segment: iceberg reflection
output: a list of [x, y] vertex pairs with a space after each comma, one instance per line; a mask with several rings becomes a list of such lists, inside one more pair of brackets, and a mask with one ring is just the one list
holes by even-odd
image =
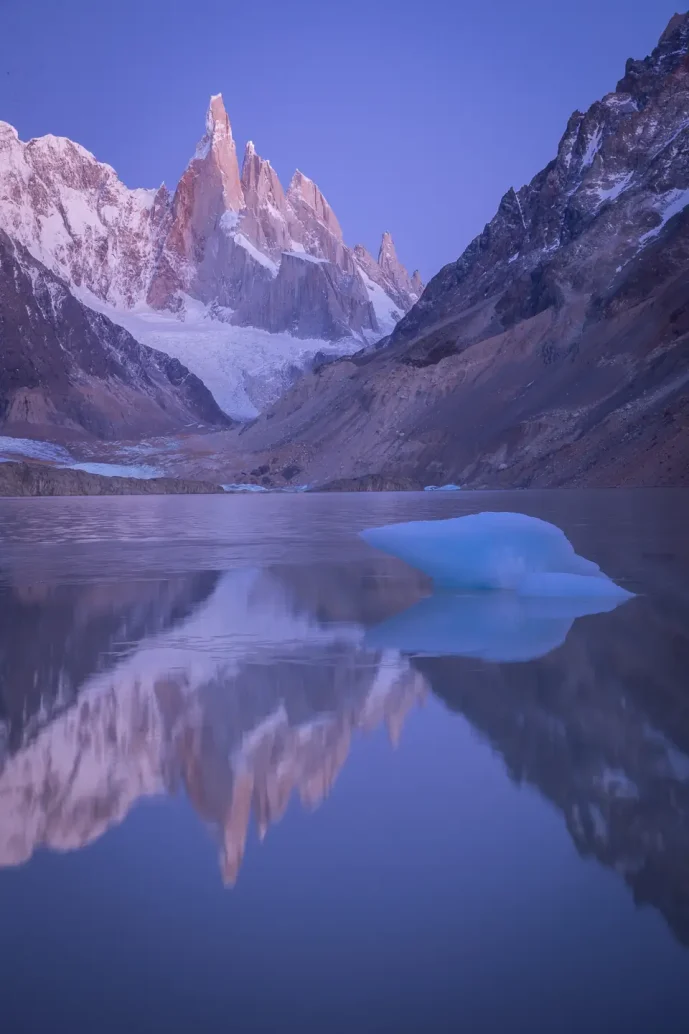
[[405, 654], [429, 656], [465, 656], [493, 662], [530, 661], [544, 656], [563, 644], [575, 620], [580, 617], [612, 611], [625, 600], [613, 597], [526, 597], [507, 591], [497, 591], [460, 594], [441, 592], [426, 598], [367, 632], [364, 645], [373, 650], [395, 650]]

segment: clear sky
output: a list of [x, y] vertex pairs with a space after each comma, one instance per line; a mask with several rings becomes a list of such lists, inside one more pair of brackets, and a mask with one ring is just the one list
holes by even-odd
[[247, 138], [274, 164], [285, 185], [296, 166], [315, 179], [334, 207], [350, 245], [361, 241], [375, 251], [384, 228], [392, 231], [402, 260], [427, 278], [458, 255], [493, 214], [505, 189], [526, 182], [553, 157], [568, 116], [614, 88], [628, 56], [643, 57], [652, 49], [680, 0], [521, 0], [241, 0], [114, 0], [0, 0], [0, 118], [15, 125], [24, 139], [50, 132], [71, 137], [114, 166], [128, 186], [174, 185], [201, 137], [209, 94], [222, 91], [241, 153]]

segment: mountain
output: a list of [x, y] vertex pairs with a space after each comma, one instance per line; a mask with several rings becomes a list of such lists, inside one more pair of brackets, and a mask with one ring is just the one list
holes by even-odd
[[[688, 484], [689, 475], [689, 371], [686, 360], [689, 324], [689, 15], [674, 16], [650, 57], [629, 61], [617, 88], [587, 110], [572, 114], [554, 159], [526, 186], [506, 192], [493, 219], [457, 260], [440, 271], [380, 349], [324, 366], [305, 378], [236, 441], [239, 464], [299, 462], [301, 479], [316, 482], [375, 475], [421, 485], [446, 483], [496, 487], [553, 485]], [[385, 247], [380, 266], [390, 275], [395, 263], [392, 247]]]
[[176, 357], [206, 381], [220, 405], [233, 416], [250, 417], [281, 392], [320, 350], [336, 356], [355, 351], [389, 333], [398, 319], [417, 299], [423, 286], [417, 274], [411, 279], [396, 259], [389, 234], [384, 237], [378, 263], [361, 248], [352, 250], [345, 244], [339, 222], [319, 188], [298, 170], [285, 192], [272, 166], [248, 143], [240, 170], [232, 129], [220, 94], [211, 98], [204, 135], [175, 190], [129, 190], [113, 170], [71, 140], [48, 136], [22, 143], [13, 127], [0, 122], [0, 226], [90, 305], [126, 327], [139, 340]]
[[0, 418], [3, 428], [17, 433], [50, 434], [57, 427], [105, 438], [174, 432], [191, 423], [225, 427], [229, 422], [206, 387], [178, 361], [137, 342], [127, 331], [77, 301], [65, 283], [0, 230], [0, 323], [3, 347], [0, 359]]

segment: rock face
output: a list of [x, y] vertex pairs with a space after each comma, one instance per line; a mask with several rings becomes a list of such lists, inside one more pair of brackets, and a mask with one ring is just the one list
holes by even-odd
[[2, 354], [0, 358], [0, 424], [5, 430], [36, 435], [59, 427], [107, 438], [173, 431], [194, 423], [222, 426], [230, 424], [204, 385], [176, 360], [137, 343], [127, 332], [77, 300], [64, 283], [0, 230], [0, 326], [2, 330]]
[[234, 307], [244, 291], [250, 291], [254, 278], [268, 275], [264, 266], [250, 258], [233, 235], [244, 201], [235, 146], [228, 117], [220, 95], [211, 98], [206, 123], [206, 132], [175, 191], [160, 250], [147, 292], [147, 300], [155, 308], [182, 309], [184, 293], [205, 303], [214, 302], [222, 306]]
[[284, 192], [277, 175], [269, 162], [258, 155], [251, 140], [246, 147], [242, 170], [241, 184], [243, 192], [243, 207], [241, 224], [248, 239], [254, 242], [261, 252], [267, 254], [275, 261], [279, 262], [282, 252], [290, 247], [291, 243], [290, 231], [288, 226], [289, 211]]
[[[689, 477], [689, 408], [686, 354], [689, 335], [689, 14], [674, 17], [653, 53], [642, 61], [630, 60], [616, 90], [584, 112], [573, 113], [553, 161], [526, 186], [506, 192], [493, 219], [457, 261], [440, 271], [379, 352], [329, 365], [298, 384], [248, 431], [241, 445], [257, 454], [300, 464], [310, 482], [371, 475], [418, 478], [425, 483], [503, 486], [574, 484], [686, 484]], [[400, 283], [390, 242], [383, 241], [381, 272]]]
[[396, 260], [391, 242], [384, 248], [385, 270], [371, 259], [364, 274], [352, 250], [345, 245], [338, 220], [319, 188], [301, 172], [295, 173], [286, 194], [269, 162], [260, 157], [252, 144], [247, 145], [241, 175], [229, 119], [220, 94], [211, 98], [204, 134], [172, 197], [163, 185], [158, 191], [128, 190], [117, 178], [114, 170], [71, 141], [49, 136], [23, 144], [12, 127], [0, 122], [0, 227], [69, 284], [120, 310], [143, 305], [174, 312], [183, 318], [191, 302], [200, 303], [225, 321], [305, 337], [333, 340], [355, 336], [364, 343], [382, 337], [415, 300], [419, 290]]
[[0, 464], [0, 497], [51, 496], [65, 496], [80, 495], [91, 496], [114, 495], [191, 494], [223, 494], [224, 490], [220, 485], [207, 482], [164, 477], [154, 478], [144, 478], [98, 475], [81, 470], [61, 469], [39, 464], [8, 461]]
[[383, 235], [378, 258], [378, 264], [386, 281], [392, 284], [402, 298], [413, 298], [417, 300], [421, 293], [418, 289], [421, 285], [418, 271], [414, 273], [414, 278], [410, 278], [405, 268], [399, 261], [391, 235], [386, 231]]

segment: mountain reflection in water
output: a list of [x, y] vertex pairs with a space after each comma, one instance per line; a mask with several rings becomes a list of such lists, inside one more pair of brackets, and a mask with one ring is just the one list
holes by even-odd
[[[349, 751], [352, 734], [386, 724], [395, 744], [408, 711], [425, 697], [425, 679], [404, 658], [390, 653], [361, 650], [364, 628], [351, 619], [327, 615], [324, 603], [317, 618], [301, 603], [290, 578], [255, 569], [128, 584], [127, 595], [118, 586], [73, 586], [46, 592], [41, 600], [21, 590], [6, 593], [2, 651], [6, 659], [3, 694], [9, 752], [0, 775], [0, 865], [22, 864], [40, 845], [62, 850], [82, 847], [122, 820], [138, 798], [184, 789], [200, 817], [218, 831], [223, 879], [234, 884], [241, 862], [251, 813], [261, 836], [282, 816], [294, 791], [307, 807], [315, 808], [328, 793]], [[103, 603], [112, 590], [111, 610]]]
[[23, 584], [15, 573], [1, 591], [0, 866], [20, 866], [41, 846], [67, 852], [86, 845], [123, 820], [139, 798], [184, 791], [199, 817], [217, 836], [223, 882], [235, 883], [252, 819], [261, 838], [283, 814], [293, 794], [312, 809], [328, 795], [348, 757], [353, 738], [384, 724], [396, 745], [406, 717], [432, 692], [453, 712], [461, 713], [502, 758], [512, 780], [533, 786], [560, 809], [577, 850], [617, 872], [639, 903], [649, 903], [662, 913], [678, 939], [689, 947], [689, 710], [684, 692], [689, 661], [687, 604], [683, 594], [634, 599], [609, 613], [591, 613], [528, 601], [517, 609], [507, 599], [423, 595], [424, 585], [414, 575], [392, 582], [386, 568], [370, 560], [354, 568], [339, 564], [286, 565], [188, 573], [121, 582]]

